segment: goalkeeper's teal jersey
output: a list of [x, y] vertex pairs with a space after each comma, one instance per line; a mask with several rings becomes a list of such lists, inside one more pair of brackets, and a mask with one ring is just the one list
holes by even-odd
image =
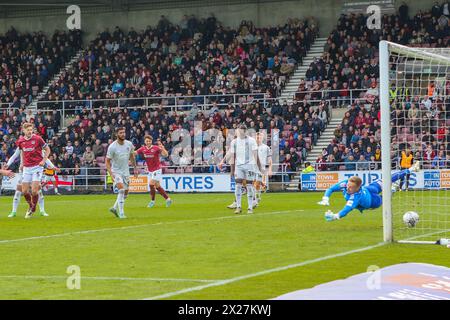
[[345, 180], [336, 184], [331, 187], [326, 191], [325, 196], [330, 197], [333, 192], [342, 191], [344, 197], [347, 201], [345, 206], [339, 213], [340, 218], [345, 216], [354, 209], [358, 209], [361, 213], [363, 210], [372, 209], [378, 208], [381, 204], [381, 196], [378, 194], [381, 190], [376, 189], [375, 185], [371, 185], [367, 187], [362, 186], [359, 191], [353, 194], [347, 194], [347, 186], [348, 180]]

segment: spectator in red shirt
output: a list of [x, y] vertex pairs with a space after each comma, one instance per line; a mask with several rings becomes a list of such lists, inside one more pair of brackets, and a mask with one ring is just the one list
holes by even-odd
[[423, 153], [424, 164], [426, 167], [430, 167], [432, 162], [436, 155], [434, 150], [433, 150], [431, 145], [427, 145], [427, 146]]
[[326, 171], [327, 169], [326, 162], [325, 158], [321, 155], [320, 154], [317, 160], [316, 159], [317, 166], [317, 170], [320, 171]]
[[363, 122], [366, 127], [368, 126], [368, 127], [372, 126], [373, 122], [373, 118], [371, 117], [370, 113], [367, 112], [364, 116]]
[[44, 139], [48, 138], [47, 137], [47, 129], [42, 122], [40, 122], [37, 129], [38, 134]]
[[355, 119], [354, 123], [356, 128], [358, 128], [358, 129], [362, 127], [363, 125], [364, 127], [365, 122], [364, 115], [363, 117], [363, 113], [361, 110], [358, 114], [358, 115]]

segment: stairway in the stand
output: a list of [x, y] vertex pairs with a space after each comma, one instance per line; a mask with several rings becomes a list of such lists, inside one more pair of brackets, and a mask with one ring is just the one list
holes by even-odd
[[310, 65], [314, 60], [314, 59], [322, 56], [324, 46], [326, 42], [327, 38], [316, 38], [310, 49], [307, 54], [303, 59], [302, 64], [300, 64], [294, 72], [294, 74], [290, 77], [288, 82], [282, 92], [280, 98], [281, 100], [292, 101], [294, 98], [295, 93], [298, 89], [300, 83], [305, 77], [306, 72]]
[[[334, 132], [336, 128], [340, 125], [347, 109], [345, 108], [335, 108], [332, 112], [332, 117], [326, 128], [318, 140], [316, 144], [308, 154], [305, 162], [309, 162], [314, 163], [322, 152], [323, 148], [326, 148], [334, 137]], [[301, 167], [289, 183], [288, 187], [286, 189], [289, 191], [297, 191], [300, 179], [300, 174], [303, 167]]]

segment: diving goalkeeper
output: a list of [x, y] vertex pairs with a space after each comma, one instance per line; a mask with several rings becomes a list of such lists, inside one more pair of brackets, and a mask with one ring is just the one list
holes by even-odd
[[[380, 194], [382, 191], [382, 180], [380, 179], [371, 183], [369, 186], [362, 186], [362, 180], [358, 176], [354, 176], [346, 180], [342, 181], [334, 185], [328, 189], [320, 202], [317, 203], [320, 205], [329, 206], [329, 199], [332, 193], [339, 191], [343, 192], [344, 197], [347, 201], [346, 205], [340, 212], [336, 214], [328, 210], [325, 214], [326, 221], [331, 221], [338, 220], [346, 216], [350, 212], [355, 209], [359, 210], [361, 212], [368, 209], [374, 209], [379, 208], [382, 204], [382, 197]], [[412, 172], [418, 172], [420, 169], [420, 164], [418, 160], [411, 168], [400, 171], [396, 173], [392, 174], [393, 191], [395, 192], [398, 187], [398, 181], [404, 178], [404, 177]]]

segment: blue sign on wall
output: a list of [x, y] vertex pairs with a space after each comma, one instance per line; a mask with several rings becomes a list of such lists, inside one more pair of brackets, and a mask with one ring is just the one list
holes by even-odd
[[314, 173], [309, 173], [307, 174], [302, 174], [301, 177], [301, 190], [304, 191], [315, 191], [316, 189], [316, 174]]
[[440, 188], [440, 171], [427, 171], [425, 172], [424, 173], [424, 188], [431, 189], [436, 189]]

